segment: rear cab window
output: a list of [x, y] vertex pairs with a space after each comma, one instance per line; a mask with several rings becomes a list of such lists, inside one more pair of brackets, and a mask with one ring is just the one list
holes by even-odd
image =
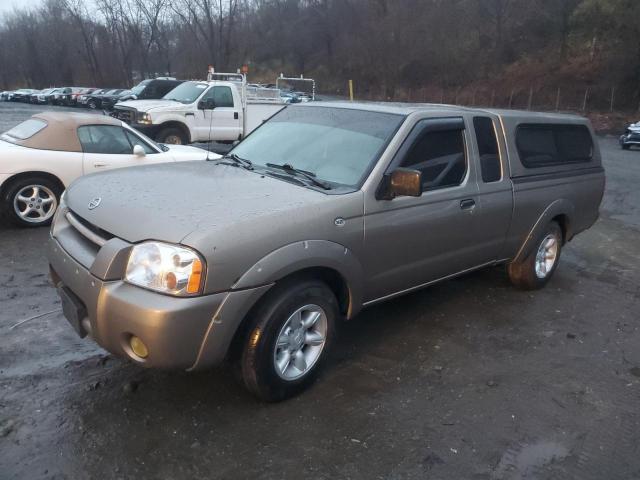
[[27, 140], [47, 127], [47, 122], [43, 120], [33, 118], [25, 121], [4, 133], [0, 138], [3, 140], [13, 143], [17, 140]]
[[498, 144], [494, 124], [492, 119], [488, 117], [478, 117], [473, 117], [473, 122], [478, 150], [482, 180], [485, 183], [499, 182], [502, 178], [502, 170]]
[[565, 124], [531, 124], [520, 124], [516, 131], [516, 145], [521, 162], [527, 168], [535, 168], [576, 163], [588, 163], [593, 159], [594, 151], [593, 141], [589, 130], [585, 125]]

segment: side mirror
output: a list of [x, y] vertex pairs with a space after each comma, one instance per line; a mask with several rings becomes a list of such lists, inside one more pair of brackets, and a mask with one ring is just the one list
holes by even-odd
[[206, 100], [201, 100], [198, 104], [198, 109], [203, 110], [212, 110], [216, 108], [215, 101], [212, 99], [204, 99]]
[[406, 168], [398, 168], [390, 174], [386, 175], [379, 197], [386, 200], [391, 200], [396, 197], [403, 196], [420, 197], [422, 194], [422, 180], [420, 171]]
[[146, 153], [144, 149], [141, 145], [135, 145], [133, 148], [133, 155], [137, 156], [138, 157], [142, 157], [146, 156]]

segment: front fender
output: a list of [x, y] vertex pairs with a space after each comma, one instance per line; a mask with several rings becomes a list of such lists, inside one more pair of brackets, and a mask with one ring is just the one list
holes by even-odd
[[572, 236], [571, 229], [571, 219], [574, 218], [575, 208], [574, 204], [570, 201], [566, 199], [558, 199], [551, 203], [542, 213], [537, 220], [522, 244], [513, 261], [518, 262], [523, 260], [528, 257], [535, 245], [535, 241], [539, 237], [546, 226], [556, 217], [563, 214], [568, 220], [566, 227], [567, 227], [566, 236], [565, 240], [569, 240]]
[[349, 302], [348, 317], [352, 317], [361, 309], [363, 294], [363, 267], [353, 252], [344, 246], [337, 243], [325, 240], [307, 240], [293, 243], [280, 248], [270, 253], [264, 257], [242, 275], [237, 282], [233, 285], [232, 289], [245, 289], [273, 283], [289, 275], [305, 269], [321, 267], [332, 269], [340, 274], [346, 282], [349, 292]]

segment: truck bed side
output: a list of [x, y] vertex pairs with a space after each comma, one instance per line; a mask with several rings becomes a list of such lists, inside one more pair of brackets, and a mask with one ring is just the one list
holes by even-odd
[[[540, 115], [527, 112], [510, 112], [500, 115], [501, 126], [507, 142], [508, 160], [513, 185], [514, 207], [512, 222], [507, 237], [505, 248], [505, 258], [520, 259], [529, 254], [531, 241], [536, 238], [540, 230], [553, 220], [558, 222], [562, 228], [565, 242], [571, 240], [573, 236], [588, 228], [597, 220], [604, 189], [605, 177], [601, 162], [600, 150], [592, 128], [588, 121], [582, 117], [563, 115]], [[525, 166], [521, 158], [517, 143], [518, 127], [544, 124], [579, 126], [588, 128], [593, 145], [591, 159], [586, 161], [539, 166]]]

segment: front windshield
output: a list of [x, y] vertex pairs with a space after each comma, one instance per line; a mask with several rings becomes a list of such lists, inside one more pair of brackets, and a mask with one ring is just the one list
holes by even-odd
[[349, 187], [356, 187], [360, 185], [404, 118], [402, 115], [340, 108], [316, 107], [289, 107], [282, 110], [244, 140], [231, 152], [250, 161], [256, 166], [266, 167], [267, 163], [280, 165], [288, 164], [297, 169], [313, 173], [319, 180]]
[[164, 99], [177, 101], [184, 104], [189, 104], [194, 102], [207, 88], [209, 84], [196, 82], [184, 82], [176, 87], [163, 97]]
[[130, 90], [136, 95], [140, 95], [145, 88], [150, 82], [152, 80], [144, 80]]

